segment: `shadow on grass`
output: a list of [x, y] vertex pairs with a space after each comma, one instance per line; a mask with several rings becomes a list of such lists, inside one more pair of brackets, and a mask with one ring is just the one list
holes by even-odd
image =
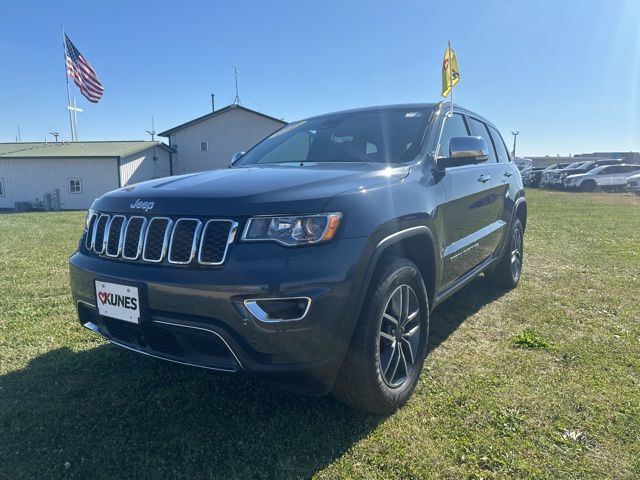
[[[179, 366], [140, 356], [109, 345], [102, 345], [92, 349], [76, 352], [66, 348], [51, 351], [31, 361], [25, 369], [0, 377], [0, 477], [13, 478], [266, 478], [305, 478], [329, 464], [370, 433], [383, 419], [359, 413], [341, 405], [329, 396], [322, 398], [306, 397], [280, 392], [241, 376], [224, 375]], [[502, 294], [480, 278], [446, 302], [436, 311], [432, 319], [431, 349], [436, 348], [470, 315]]]
[[465, 287], [440, 305], [433, 313], [430, 322], [429, 352], [433, 351], [441, 344], [470, 316], [478, 312], [483, 306], [492, 302], [504, 295], [507, 291], [499, 289], [494, 286], [483, 277], [478, 277]]
[[187, 368], [140, 356], [109, 345], [102, 345], [91, 350], [75, 352], [65, 348], [52, 351], [31, 361], [26, 369], [0, 376], [0, 478], [226, 478], [295, 478], [308, 477], [340, 456], [357, 441], [370, 433], [382, 419], [355, 412], [329, 397], [322, 398], [304, 397], [276, 391], [246, 378]]

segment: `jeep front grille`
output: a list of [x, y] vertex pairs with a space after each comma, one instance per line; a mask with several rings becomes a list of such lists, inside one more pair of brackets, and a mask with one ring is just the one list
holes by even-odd
[[238, 225], [235, 221], [224, 219], [215, 219], [205, 220], [193, 218], [146, 217], [140, 216], [111, 215], [94, 212], [89, 220], [85, 243], [87, 250], [94, 254], [127, 261], [158, 263], [165, 262], [186, 265], [193, 263], [205, 265], [220, 265], [225, 262], [229, 246], [234, 240]]

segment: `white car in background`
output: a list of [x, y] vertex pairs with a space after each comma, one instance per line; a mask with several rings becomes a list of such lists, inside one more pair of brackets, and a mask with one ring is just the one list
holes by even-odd
[[628, 192], [635, 193], [636, 195], [640, 195], [640, 174], [639, 174], [631, 176], [627, 179], [627, 183], [626, 187]]
[[623, 189], [627, 184], [627, 179], [636, 174], [640, 174], [640, 165], [626, 164], [621, 164], [617, 165], [608, 165], [595, 168], [586, 173], [580, 174], [570, 175], [564, 178], [564, 188], [570, 190], [593, 191], [597, 188], [604, 190], [616, 190]]

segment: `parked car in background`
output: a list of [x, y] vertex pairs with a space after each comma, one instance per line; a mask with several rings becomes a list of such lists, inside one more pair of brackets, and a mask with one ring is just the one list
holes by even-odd
[[627, 181], [626, 188], [628, 192], [635, 193], [636, 195], [640, 195], [640, 174], [636, 175], [634, 175], [628, 178]]
[[537, 167], [529, 168], [521, 172], [523, 182], [526, 187], [539, 187], [541, 179], [543, 172], [549, 168], [555, 167], [555, 165], [550, 167]]
[[569, 176], [586, 173], [600, 166], [613, 165], [620, 165], [624, 163], [621, 159], [604, 159], [600, 160], [575, 162], [562, 169], [555, 170], [550, 172], [546, 181], [544, 182], [546, 187], [553, 188], [564, 188], [564, 179]]
[[554, 168], [550, 167], [544, 170], [541, 177], [540, 186], [548, 188], [552, 188], [557, 185], [557, 179], [562, 171], [567, 170], [567, 171], [572, 170], [576, 168], [586, 162], [582, 161], [580, 162], [574, 162], [570, 164], [563, 164], [562, 166], [558, 166]]
[[634, 174], [640, 174], [640, 165], [625, 164], [619, 165], [611, 165], [596, 167], [586, 173], [570, 175], [564, 178], [564, 187], [569, 190], [593, 191], [597, 188], [604, 190], [622, 190], [627, 184], [627, 179]]

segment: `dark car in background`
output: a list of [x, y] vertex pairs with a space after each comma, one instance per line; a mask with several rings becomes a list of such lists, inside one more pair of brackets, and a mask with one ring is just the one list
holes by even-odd
[[482, 273], [499, 288], [514, 288], [520, 280], [527, 209], [521, 177], [497, 128], [483, 117], [464, 109], [440, 103], [368, 108], [319, 116], [291, 123], [240, 156], [229, 169], [157, 179], [108, 193], [93, 202], [77, 252], [70, 257], [70, 283], [80, 324], [118, 346], [139, 353], [187, 365], [229, 372], [241, 372], [304, 393], [320, 395], [331, 392], [345, 403], [371, 412], [388, 413], [406, 402], [416, 386], [427, 351], [430, 313], [442, 302]]
[[562, 168], [569, 164], [554, 164], [549, 166], [543, 167], [533, 167], [521, 172], [524, 185], [527, 187], [540, 187], [541, 179], [544, 172], [556, 168]]

